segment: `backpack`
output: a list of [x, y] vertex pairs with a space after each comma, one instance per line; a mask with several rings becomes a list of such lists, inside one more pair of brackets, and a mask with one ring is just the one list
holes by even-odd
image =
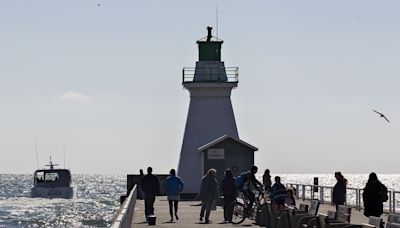
[[247, 172], [242, 172], [240, 175], [235, 178], [235, 182], [236, 186], [239, 190], [243, 189], [243, 187], [246, 181], [246, 178]]

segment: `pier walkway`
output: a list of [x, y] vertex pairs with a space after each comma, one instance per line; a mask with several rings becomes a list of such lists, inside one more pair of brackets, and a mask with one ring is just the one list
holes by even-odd
[[[253, 225], [254, 221], [246, 219], [243, 223], [238, 225], [228, 224], [222, 224], [223, 218], [223, 209], [217, 206], [217, 210], [211, 212], [210, 220], [214, 223], [208, 224], [200, 223], [199, 218], [200, 206], [198, 201], [181, 201], [179, 204], [179, 210], [178, 212], [179, 220], [171, 223], [170, 220], [168, 202], [166, 197], [157, 197], [155, 204], [155, 213], [157, 217], [157, 223], [156, 227], [177, 227], [181, 228], [190, 227], [200, 227], [204, 228], [219, 227], [260, 227], [257, 225]], [[134, 213], [132, 227], [148, 227], [144, 217], [144, 200], [137, 200], [135, 211]], [[363, 215], [363, 211], [359, 211], [355, 209], [352, 209], [351, 223], [356, 224], [368, 223], [368, 219]], [[335, 211], [334, 207], [329, 205], [321, 205], [319, 211], [321, 213], [325, 213], [328, 211]], [[382, 217], [385, 222], [387, 219], [387, 215], [383, 214]], [[298, 204], [304, 201], [298, 200]]]

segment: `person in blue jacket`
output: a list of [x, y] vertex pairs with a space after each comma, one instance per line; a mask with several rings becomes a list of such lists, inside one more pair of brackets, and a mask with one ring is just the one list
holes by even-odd
[[178, 203], [180, 199], [180, 193], [183, 189], [184, 188], [184, 184], [182, 180], [178, 177], [177, 178], [175, 169], [171, 169], [170, 172], [170, 176], [166, 178], [165, 185], [165, 189], [168, 201], [169, 201], [169, 210], [171, 218], [171, 223], [173, 220], [173, 206], [174, 208], [175, 216], [176, 220], [180, 220], [177, 214], [178, 208]]

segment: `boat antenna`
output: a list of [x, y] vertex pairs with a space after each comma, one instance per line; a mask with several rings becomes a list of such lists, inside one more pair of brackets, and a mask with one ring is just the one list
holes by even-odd
[[34, 142], [35, 146], [36, 157], [38, 169], [39, 169], [39, 162], [38, 155], [37, 146], [36, 142]]
[[65, 143], [63, 140], [63, 147], [64, 161], [64, 169], [65, 167]]
[[216, 6], [216, 36], [218, 39], [218, 3]]
[[55, 169], [54, 168], [54, 166], [58, 166], [58, 164], [53, 164], [52, 159], [50, 154], [50, 160], [49, 165], [44, 165], [50, 167], [51, 170]]

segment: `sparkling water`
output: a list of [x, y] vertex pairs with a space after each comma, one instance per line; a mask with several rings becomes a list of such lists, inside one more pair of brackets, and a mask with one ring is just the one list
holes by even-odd
[[48, 199], [24, 197], [24, 191], [29, 191], [33, 184], [33, 175], [22, 175], [2, 174], [0, 177], [0, 227], [108, 227], [111, 223], [114, 216], [119, 208], [119, 197], [126, 193], [126, 175], [72, 175], [75, 188], [75, 195], [73, 199]]

